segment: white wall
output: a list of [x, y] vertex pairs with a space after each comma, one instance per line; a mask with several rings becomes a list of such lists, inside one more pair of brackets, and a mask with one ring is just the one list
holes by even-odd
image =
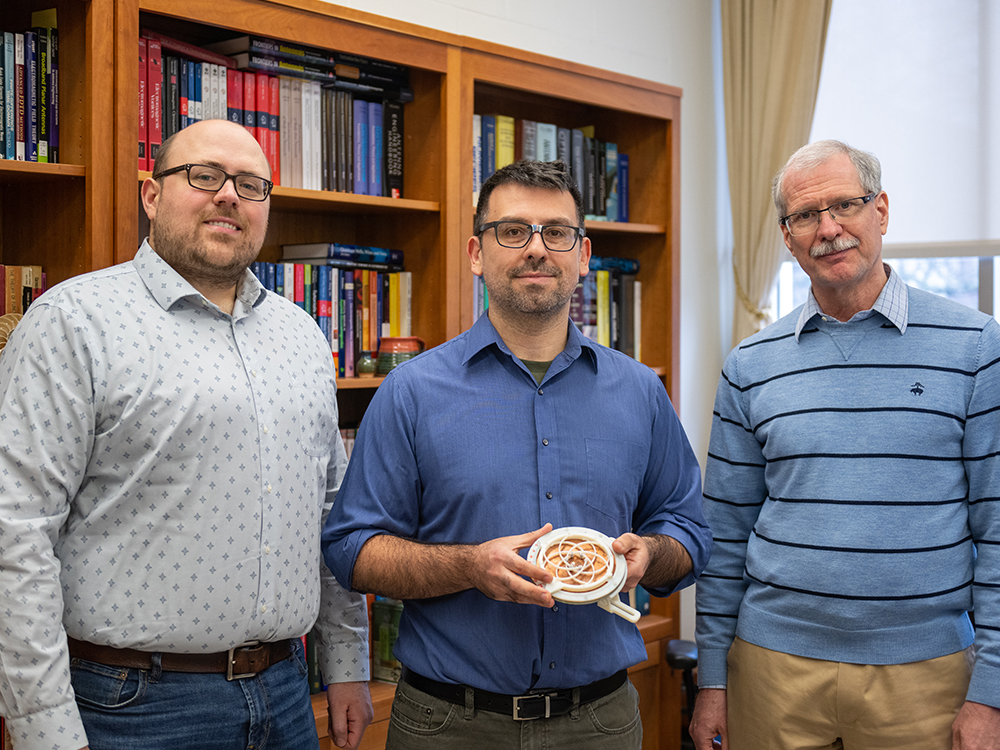
[[[341, 5], [456, 34], [481, 39], [676, 86], [683, 89], [681, 124], [681, 369], [679, 413], [702, 467], [706, 456], [715, 389], [725, 348], [721, 336], [719, 288], [729, 262], [720, 263], [721, 234], [717, 212], [716, 95], [713, 83], [713, 47], [712, 16], [716, 3], [703, 0], [621, 0], [609, 7], [601, 0], [360, 0], [338, 0]], [[694, 602], [689, 592], [682, 599], [682, 637], [693, 638]]]

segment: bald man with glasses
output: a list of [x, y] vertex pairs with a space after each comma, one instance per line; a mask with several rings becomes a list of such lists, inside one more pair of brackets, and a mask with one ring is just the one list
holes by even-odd
[[328, 689], [331, 735], [338, 747], [356, 747], [370, 719], [366, 601], [340, 587], [320, 559], [320, 529], [337, 493], [347, 460], [337, 426], [336, 381], [329, 346], [313, 320], [293, 304], [265, 290], [248, 270], [266, 235], [271, 185], [268, 164], [256, 141], [240, 125], [213, 119], [189, 126], [166, 141], [140, 194], [151, 230], [132, 261], [58, 284], [33, 303], [0, 356], [0, 587], [6, 603], [0, 632], [0, 707], [18, 747], [59, 750], [144, 748], [218, 750], [319, 748], [300, 638], [316, 626], [319, 660]]

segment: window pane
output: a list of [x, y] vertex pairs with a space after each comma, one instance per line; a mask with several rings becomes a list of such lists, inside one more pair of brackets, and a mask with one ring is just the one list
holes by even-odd
[[979, 259], [975, 257], [956, 257], [952, 258], [929, 258], [889, 259], [885, 261], [895, 270], [906, 283], [916, 288], [931, 292], [977, 309], [979, 304]]

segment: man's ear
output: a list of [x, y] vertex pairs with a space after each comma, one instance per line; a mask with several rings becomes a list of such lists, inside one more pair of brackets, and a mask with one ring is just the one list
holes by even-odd
[[150, 221], [154, 221], [159, 195], [163, 187], [158, 181], [151, 178], [148, 178], [143, 181], [140, 194], [143, 207]]
[[482, 248], [481, 243], [478, 237], [472, 236], [468, 241], [467, 248], [467, 252], [470, 259], [471, 269], [474, 275], [482, 276]]

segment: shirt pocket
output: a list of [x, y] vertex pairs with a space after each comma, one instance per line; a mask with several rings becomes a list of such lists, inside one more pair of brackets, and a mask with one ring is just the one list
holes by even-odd
[[631, 518], [636, 506], [645, 470], [647, 451], [646, 446], [631, 442], [594, 438], [587, 438], [586, 443], [587, 473], [587, 503], [588, 507], [613, 520], [615, 534], [631, 529]]
[[299, 433], [300, 444], [307, 455], [321, 457], [331, 455], [333, 440], [339, 436], [334, 388], [331, 383], [329, 392], [324, 392], [323, 387], [318, 383], [314, 385], [297, 384], [294, 388], [297, 410], [297, 420], [300, 426]]

